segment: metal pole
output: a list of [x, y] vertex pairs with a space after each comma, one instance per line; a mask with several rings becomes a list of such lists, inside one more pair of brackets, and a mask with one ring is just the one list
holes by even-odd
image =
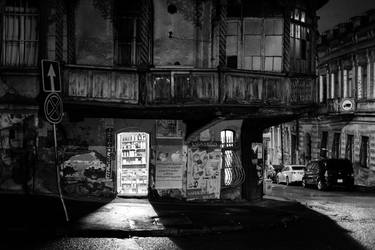
[[63, 198], [61, 188], [60, 177], [60, 173], [58, 163], [58, 156], [57, 141], [56, 128], [56, 124], [53, 124], [54, 140], [55, 159], [56, 176], [57, 180], [57, 184], [59, 196], [60, 199], [63, 207], [66, 221], [69, 222], [69, 218], [65, 204]]
[[283, 127], [281, 123], [280, 126], [280, 134], [281, 150], [281, 163], [284, 164], [284, 147], [283, 143], [284, 145], [283, 134]]

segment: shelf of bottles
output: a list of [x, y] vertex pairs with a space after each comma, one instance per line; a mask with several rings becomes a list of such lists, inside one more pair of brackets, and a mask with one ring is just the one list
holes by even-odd
[[120, 135], [121, 165], [121, 187], [120, 194], [129, 195], [147, 195], [148, 183], [148, 150], [147, 146], [148, 142], [148, 135], [145, 133], [124, 133]]

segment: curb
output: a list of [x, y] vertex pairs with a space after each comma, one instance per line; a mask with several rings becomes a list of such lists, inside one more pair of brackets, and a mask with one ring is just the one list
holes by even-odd
[[223, 225], [219, 226], [196, 228], [185, 228], [181, 229], [177, 228], [171, 228], [151, 230], [122, 230], [116, 229], [112, 230], [104, 229], [94, 229], [74, 230], [60, 229], [56, 231], [56, 236], [65, 237], [83, 237], [116, 238], [145, 237], [169, 237], [188, 236], [195, 235], [212, 234], [216, 234], [230, 232], [234, 232], [245, 231], [244, 227], [240, 225], [231, 226]]

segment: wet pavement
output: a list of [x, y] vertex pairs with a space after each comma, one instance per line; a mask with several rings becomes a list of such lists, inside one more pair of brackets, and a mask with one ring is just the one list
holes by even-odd
[[[274, 197], [255, 202], [206, 202], [202, 203], [184, 202], [151, 202], [147, 200], [118, 198], [104, 202], [94, 202], [71, 200], [66, 200], [69, 214], [72, 219], [69, 223], [64, 222], [64, 214], [58, 199], [50, 197], [1, 196], [2, 204], [0, 213], [2, 224], [0, 231], [3, 239], [1, 249], [195, 249], [320, 249], [367, 249], [371, 249], [371, 242], [362, 240], [346, 230], [330, 217], [325, 215], [314, 207], [307, 207], [298, 202], [288, 201], [282, 197]], [[282, 192], [283, 187], [279, 186]]]
[[345, 191], [339, 188], [328, 191], [321, 191], [311, 188], [304, 188], [300, 186], [290, 186], [273, 184], [269, 198], [275, 197], [287, 200], [296, 201], [317, 212], [330, 218], [343, 228], [355, 239], [369, 249], [375, 249], [375, 192]]

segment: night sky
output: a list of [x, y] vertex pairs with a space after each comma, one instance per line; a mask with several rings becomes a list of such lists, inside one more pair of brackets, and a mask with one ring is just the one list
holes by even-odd
[[351, 17], [359, 15], [370, 9], [375, 9], [375, 0], [329, 0], [329, 2], [318, 11], [318, 15], [321, 17], [318, 23], [320, 32], [333, 28], [336, 25], [340, 23], [345, 22]]

